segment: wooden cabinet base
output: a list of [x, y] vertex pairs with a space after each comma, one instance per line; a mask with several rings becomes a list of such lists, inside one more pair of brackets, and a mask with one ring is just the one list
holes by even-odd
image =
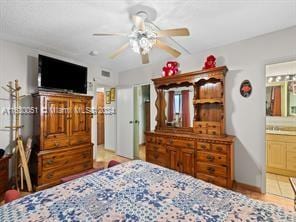
[[182, 134], [154, 132], [146, 132], [147, 143], [146, 144], [146, 161], [163, 166], [179, 172], [184, 173], [214, 184], [231, 189], [233, 184], [234, 176], [234, 155], [233, 151], [234, 137], [230, 136], [218, 137], [214, 137], [189, 134]]

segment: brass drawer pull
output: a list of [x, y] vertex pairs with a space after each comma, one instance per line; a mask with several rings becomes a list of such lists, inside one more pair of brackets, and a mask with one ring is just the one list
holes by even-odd
[[46, 177], [47, 179], [51, 179], [53, 177], [53, 173], [48, 173]]
[[216, 135], [216, 131], [213, 131], [212, 134], [215, 135]]
[[208, 167], [207, 169], [210, 174], [211, 172], [211, 174], [215, 172], [215, 168], [211, 167]]
[[54, 145], [56, 146], [54, 147], [59, 147], [61, 145], [57, 142], [56, 141]]
[[201, 145], [202, 150], [203, 149], [204, 149], [208, 148], [204, 145]]
[[188, 148], [189, 147], [192, 147], [192, 144], [191, 143], [187, 143]]
[[218, 146], [216, 148], [217, 151], [222, 151], [224, 149], [222, 147]]
[[208, 159], [206, 160], [212, 161], [216, 158], [215, 157], [210, 155], [209, 154], [206, 158]]
[[54, 162], [51, 158], [49, 161], [48, 159], [46, 163], [49, 165], [53, 164]]

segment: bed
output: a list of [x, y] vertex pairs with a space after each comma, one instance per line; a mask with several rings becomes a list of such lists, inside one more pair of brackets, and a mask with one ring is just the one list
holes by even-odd
[[238, 221], [296, 221], [296, 212], [286, 211], [274, 205], [251, 199], [238, 193], [224, 189], [183, 174], [146, 162], [137, 160], [127, 162], [62, 184], [52, 188], [35, 193], [0, 207], [0, 221], [122, 221]]

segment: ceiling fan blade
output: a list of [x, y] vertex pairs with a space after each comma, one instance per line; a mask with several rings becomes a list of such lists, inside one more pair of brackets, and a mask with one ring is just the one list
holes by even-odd
[[189, 36], [189, 34], [190, 34], [188, 29], [186, 28], [176, 28], [178, 29], [173, 29], [161, 30], [157, 32], [157, 36], [159, 37], [174, 36]]
[[93, 36], [127, 36], [127, 34], [123, 33], [97, 33], [93, 34]]
[[170, 54], [174, 57], [176, 58], [177, 57], [181, 55], [181, 53], [175, 49], [169, 46], [165, 43], [159, 40], [156, 40], [156, 42], [155, 46], [165, 51]]
[[110, 59], [113, 59], [121, 53], [126, 49], [128, 48], [129, 44], [130, 43], [126, 43], [123, 45], [114, 52], [110, 57]]
[[142, 53], [141, 56], [142, 60], [142, 64], [148, 64], [149, 62], [149, 57], [148, 53], [143, 55]]
[[138, 30], [143, 31], [145, 30], [145, 24], [143, 18], [139, 16], [132, 16], [132, 19], [134, 24]]

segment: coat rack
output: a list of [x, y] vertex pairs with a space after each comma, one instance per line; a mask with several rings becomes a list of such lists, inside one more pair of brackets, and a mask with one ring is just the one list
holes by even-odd
[[[14, 157], [15, 165], [14, 163], [15, 171], [15, 182], [17, 190], [19, 190], [18, 172], [19, 166], [19, 158], [20, 160], [21, 172], [21, 176], [24, 174], [27, 186], [28, 191], [30, 192], [32, 191], [32, 187], [30, 175], [28, 165], [28, 160], [27, 160], [21, 135], [20, 134], [20, 129], [24, 126], [20, 125], [20, 111], [19, 109], [20, 105], [20, 101], [23, 97], [24, 96], [20, 96], [20, 92], [21, 88], [19, 84], [18, 80], [15, 80], [14, 88], [12, 82], [10, 81], [6, 87], [1, 87], [10, 94], [11, 98], [15, 100], [15, 124], [11, 126], [7, 126], [4, 128], [8, 128], [13, 130], [15, 134], [15, 142]], [[20, 182], [23, 183], [23, 181]]]

